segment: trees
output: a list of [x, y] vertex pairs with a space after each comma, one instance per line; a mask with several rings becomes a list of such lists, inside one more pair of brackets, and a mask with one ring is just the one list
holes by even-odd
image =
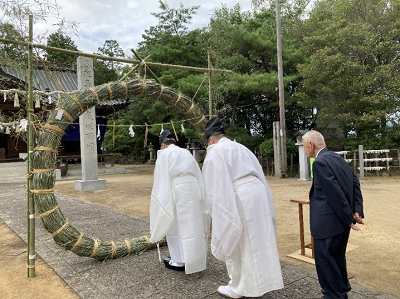
[[[24, 59], [26, 52], [22, 47], [12, 44], [0, 43], [0, 55], [3, 61], [2, 63], [8, 63], [13, 60]], [[11, 40], [22, 41], [23, 37], [15, 28], [12, 24], [8, 23], [0, 23], [0, 37]]]
[[[109, 61], [94, 60], [93, 64], [94, 70], [94, 84], [98, 85], [112, 81], [118, 80], [119, 75], [121, 75], [123, 65], [119, 62]], [[98, 48], [97, 54], [99, 54], [111, 57], [126, 57], [123, 51], [116, 40], [106, 40], [103, 46]]]
[[[189, 31], [187, 25], [198, 7], [185, 8], [182, 3], [178, 9], [171, 8], [164, 2], [160, 0], [161, 13], [153, 13], [159, 20], [158, 25], [150, 27], [143, 35], [143, 40], [136, 51], [142, 58], [149, 56], [148, 61], [160, 62], [166, 64], [176, 64], [190, 66], [207, 66], [207, 54], [205, 45], [204, 31], [200, 29]], [[144, 98], [132, 103], [126, 112], [122, 113], [117, 122], [126, 125], [130, 124], [136, 126], [134, 138], [127, 135], [128, 129], [124, 127], [118, 131], [122, 132], [119, 137], [134, 148], [136, 153], [146, 154], [147, 149], [143, 149], [143, 141], [145, 137], [145, 128], [139, 126], [146, 123], [150, 124], [147, 140], [158, 148], [158, 136], [161, 130], [161, 124], [181, 121], [183, 117], [163, 103], [156, 101], [150, 101]], [[191, 73], [185, 70], [169, 69], [152, 69], [163, 85], [178, 89], [184, 94], [190, 97], [196, 95], [196, 104], [205, 105], [205, 100], [203, 95], [207, 96], [208, 92], [205, 85], [198, 91], [204, 78], [204, 74], [199, 75]], [[179, 134], [181, 145], [184, 145], [185, 140], [184, 135], [188, 138], [200, 137], [187, 127], [183, 133], [179, 124], [174, 128]], [[106, 142], [110, 143], [111, 130], [105, 136]], [[140, 75], [149, 77], [147, 71], [142, 69]], [[172, 131], [172, 126], [168, 124], [163, 127]]]
[[[0, 0], [0, 24], [10, 24], [24, 39], [26, 42], [29, 31], [29, 16], [33, 15], [33, 24], [44, 23], [51, 19], [53, 25], [52, 26], [61, 32], [66, 33], [77, 33], [77, 24], [73, 21], [69, 21], [62, 17], [59, 12], [63, 9], [55, 1], [47, 0], [36, 1], [16, 0], [11, 1], [5, 0]], [[34, 36], [34, 41], [40, 43], [46, 36], [48, 33], [47, 31], [42, 34]]]
[[[187, 26], [199, 7], [200, 6], [196, 6], [185, 8], [181, 3], [179, 9], [170, 8], [167, 3], [159, 0], [161, 13], [152, 13], [158, 20], [158, 25], [152, 26], [142, 34], [143, 41], [139, 44], [138, 53], [143, 57], [150, 56], [149, 61], [161, 62], [167, 64], [176, 64], [188, 66], [207, 67], [207, 54], [205, 36], [204, 30], [200, 29], [189, 31]], [[160, 79], [162, 83], [169, 86], [178, 87], [178, 80], [187, 76], [191, 73], [182, 70], [164, 69], [153, 70]]]
[[399, 57], [400, 21], [398, 17], [400, 10], [400, 2], [388, 0], [379, 2], [371, 0], [358, 1], [350, 0], [319, 1], [312, 11], [309, 19], [305, 20], [303, 30], [304, 34], [303, 47], [310, 59], [308, 63], [299, 66], [300, 73], [303, 78], [299, 95], [301, 99], [301, 104], [309, 108], [316, 108], [318, 128], [329, 127], [332, 123], [337, 124], [355, 145], [364, 144], [366, 148], [370, 147], [375, 148], [390, 147], [399, 138], [395, 136], [399, 123], [399, 88], [400, 84], [399, 67]]
[[[207, 67], [207, 52], [210, 52], [214, 67], [235, 70], [235, 75], [213, 75], [213, 98], [216, 103], [217, 113], [228, 121], [230, 135], [256, 151], [263, 138], [272, 138], [272, 122], [278, 119], [279, 111], [278, 107], [275, 17], [274, 8], [242, 13], [239, 4], [230, 10], [226, 7], [216, 10], [209, 27], [188, 31], [187, 25], [198, 7], [186, 8], [181, 5], [179, 9], [172, 9], [165, 3], [160, 1], [161, 12], [153, 14], [160, 19], [158, 25], [146, 30], [138, 51], [141, 57], [151, 56], [147, 60], [165, 63]], [[293, 37], [284, 40], [285, 46], [285, 77], [288, 113], [290, 123], [289, 130], [295, 130], [306, 127], [307, 118], [302, 115], [304, 109], [298, 109], [294, 95], [298, 82], [296, 63], [305, 60]], [[208, 111], [208, 98], [207, 79], [204, 74], [190, 73], [184, 70], [164, 69], [153, 69], [163, 84], [177, 88], [186, 95], [194, 97], [195, 102]], [[183, 118], [159, 103], [155, 103], [146, 111], [147, 123], [167, 123], [171, 120], [178, 121]], [[160, 128], [150, 129], [150, 133], [158, 136]]]
[[[50, 34], [47, 38], [47, 46], [55, 47], [68, 50], [79, 51], [73, 40], [69, 36], [65, 35], [62, 31], [58, 30], [56, 33]], [[71, 64], [76, 64], [76, 57], [72, 55], [56, 52], [50, 51], [46, 51], [45, 57], [48, 62], [58, 63]]]
[[[275, 19], [275, 8], [262, 8], [249, 12], [241, 12], [240, 4], [230, 9], [225, 6], [216, 10], [209, 26], [209, 39], [212, 56], [217, 67], [232, 69], [236, 72], [232, 76], [216, 78], [219, 82], [213, 86], [218, 86], [216, 92], [219, 100], [217, 107], [230, 121], [231, 126], [246, 128], [247, 134], [255, 136], [272, 137], [272, 122], [279, 119], [279, 107], [278, 90]], [[285, 34], [282, 41], [283, 45], [284, 78], [286, 107], [289, 112], [288, 130], [294, 130], [307, 124], [295, 104], [294, 91], [298, 83], [296, 64], [300, 61], [304, 61], [304, 57], [295, 40], [287, 38]], [[246, 144], [250, 147], [257, 148], [258, 144]]]
[[[68, 49], [77, 49], [67, 35], [68, 32], [73, 33], [77, 33], [77, 23], [65, 20], [59, 13], [62, 8], [54, 1], [48, 0], [36, 1], [14, 0], [12, 1], [0, 0], [0, 36], [9, 40], [24, 41], [28, 41], [29, 25], [29, 16], [32, 15], [33, 19], [33, 24], [45, 23], [51, 19], [52, 27], [58, 31], [53, 35], [49, 36], [50, 45], [59, 46], [62, 44]], [[14, 66], [25, 65], [27, 57], [27, 47], [23, 46], [5, 43], [0, 43], [0, 56], [2, 59], [1, 63], [11, 64]], [[34, 55], [38, 57], [50, 55], [50, 60], [58, 55], [52, 51], [52, 53], [34, 48]], [[46, 38], [48, 31], [41, 34], [32, 36], [35, 43], [41, 43]], [[61, 43], [56, 45], [56, 40]], [[67, 57], [57, 54], [61, 57]]]

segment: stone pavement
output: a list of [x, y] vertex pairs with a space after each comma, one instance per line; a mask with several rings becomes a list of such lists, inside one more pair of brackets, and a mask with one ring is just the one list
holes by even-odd
[[[207, 269], [199, 273], [187, 275], [181, 272], [168, 270], [159, 262], [157, 250], [148, 251], [139, 256], [128, 256], [119, 259], [103, 261], [97, 261], [91, 258], [80, 257], [69, 251], [65, 251], [54, 242], [51, 236], [43, 227], [41, 221], [37, 215], [36, 226], [36, 252], [82, 299], [140, 298], [221, 298], [217, 292], [218, 286], [227, 284], [228, 279], [224, 263], [219, 262], [209, 252]], [[106, 240], [122, 240], [147, 234], [149, 229], [149, 220], [136, 218], [108, 208], [103, 206], [83, 201], [57, 192], [56, 197], [61, 210], [73, 225], [87, 235]], [[307, 299], [321, 296], [320, 289], [315, 271], [311, 271], [288, 263], [282, 263], [282, 268], [285, 285], [284, 289], [271, 292], [259, 298], [272, 298]], [[23, 239], [27, 240], [25, 186], [20, 183], [1, 183], [0, 188], [0, 218]], [[400, 299], [393, 296], [382, 294], [354, 284], [348, 298], [355, 299], [373, 298], [378, 299]], [[168, 255], [167, 247], [161, 247], [161, 255]]]

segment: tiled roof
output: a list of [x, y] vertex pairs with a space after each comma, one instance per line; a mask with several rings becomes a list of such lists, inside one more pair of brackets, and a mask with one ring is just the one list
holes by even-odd
[[[61, 91], [61, 88], [57, 85], [56, 81], [63, 87], [66, 92], [72, 92], [78, 90], [76, 71], [69, 67], [49, 67], [51, 73], [46, 70], [43, 66], [36, 66], [33, 70], [33, 86], [35, 90], [39, 90], [45, 92]], [[21, 82], [26, 82], [27, 80], [28, 69], [23, 67], [0, 66], [0, 80], [12, 81], [21, 87]], [[126, 105], [132, 102], [132, 100], [120, 98], [122, 99], [115, 99], [111, 101], [99, 103], [98, 106], [111, 106]]]
[[[33, 74], [33, 83], [34, 89], [50, 92], [57, 91], [61, 91], [61, 88], [58, 86], [53, 78], [54, 77], [65, 90], [65, 91], [70, 92], [74, 91], [78, 89], [77, 82], [77, 76], [76, 72], [68, 70], [63, 71], [62, 69], [55, 70], [51, 70], [51, 74], [45, 69], [34, 68], [32, 72]], [[27, 81], [28, 68], [19, 67], [19, 68], [7, 66], [0, 66], [1, 69], [6, 73], [23, 81]]]

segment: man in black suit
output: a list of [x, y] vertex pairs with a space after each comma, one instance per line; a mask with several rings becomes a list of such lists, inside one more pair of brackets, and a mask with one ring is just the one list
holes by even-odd
[[351, 288], [347, 274], [346, 259], [345, 255], [350, 229], [360, 230], [355, 224], [363, 224], [363, 200], [359, 180], [345, 160], [339, 155], [327, 149], [325, 143], [323, 135], [317, 131], [312, 130], [303, 135], [303, 146], [308, 157], [315, 158], [313, 165], [313, 181], [309, 196], [310, 202], [310, 224], [311, 234], [314, 239], [314, 251], [316, 268], [324, 299], [348, 298], [347, 293]]

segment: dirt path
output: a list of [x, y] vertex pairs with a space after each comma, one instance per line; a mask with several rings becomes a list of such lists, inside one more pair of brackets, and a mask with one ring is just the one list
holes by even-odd
[[[360, 247], [348, 253], [347, 257], [349, 273], [354, 276], [351, 281], [368, 288], [400, 297], [400, 288], [398, 284], [400, 280], [400, 219], [398, 215], [400, 207], [400, 177], [367, 177], [361, 184], [364, 200], [366, 223], [361, 232], [352, 231], [349, 242]], [[107, 190], [101, 190], [89, 192], [79, 192], [74, 190], [74, 180], [57, 182], [55, 187], [56, 191], [78, 198], [109, 207], [137, 217], [148, 218], [150, 194], [153, 182], [153, 168], [146, 165], [133, 166], [135, 173], [107, 175], [100, 177], [107, 180]], [[48, 298], [78, 298], [52, 270], [39, 260], [37, 270], [37, 276], [34, 280], [26, 278], [26, 255], [24, 242], [0, 222], [0, 229], [1, 239], [7, 239], [7, 245], [0, 247], [0, 298], [8, 298], [1, 295], [3, 287], [14, 287], [20, 284], [33, 284], [36, 290], [32, 293], [23, 293], [20, 287], [14, 297], [21, 297], [27, 294], [39, 294], [29, 298], [40, 298], [44, 296]], [[301, 181], [294, 179], [280, 179], [273, 177], [267, 177], [273, 197], [278, 221], [277, 241], [281, 260], [310, 269], [315, 269], [312, 265], [286, 256], [299, 249], [299, 238], [298, 209], [297, 204], [291, 203], [290, 199], [307, 195], [311, 182]], [[310, 238], [308, 223], [308, 210], [305, 206], [306, 240]], [[20, 269], [15, 274], [9, 275], [8, 268]], [[58, 294], [54, 297], [49, 293], [48, 289], [56, 289]]]

